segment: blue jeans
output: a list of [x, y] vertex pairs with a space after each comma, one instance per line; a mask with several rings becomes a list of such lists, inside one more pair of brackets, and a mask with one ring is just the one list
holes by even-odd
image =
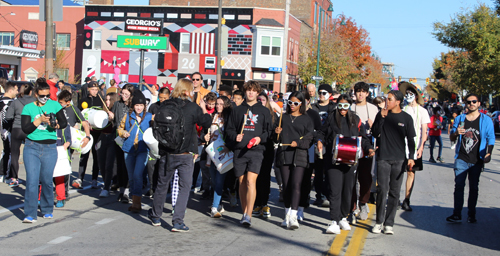
[[463, 208], [464, 198], [464, 189], [467, 176], [469, 180], [469, 187], [468, 210], [468, 216], [475, 216], [476, 212], [476, 208], [478, 196], [478, 187], [480, 174], [484, 167], [483, 161], [481, 161], [475, 164], [468, 163], [462, 160], [457, 158], [454, 165], [455, 179], [454, 202], [454, 209], [453, 213], [460, 216]]
[[227, 172], [223, 174], [221, 174], [213, 163], [211, 163], [209, 170], [212, 183], [212, 186], [214, 190], [214, 196], [213, 200], [212, 207], [218, 208], [221, 201], [224, 185]]
[[433, 151], [435, 144], [436, 140], [438, 142], [439, 146], [439, 152], [438, 157], [441, 157], [442, 155], [442, 140], [441, 136], [430, 136], [430, 157], [433, 158]]
[[38, 198], [39, 186], [39, 182], [41, 182], [42, 187], [40, 199], [41, 214], [52, 214], [54, 205], [53, 182], [53, 173], [57, 160], [57, 154], [56, 144], [41, 144], [26, 138], [23, 155], [26, 172], [26, 186], [24, 208], [26, 218], [27, 216], [34, 218], [32, 219], [37, 219]]
[[125, 159], [125, 163], [127, 168], [129, 180], [129, 185], [130, 195], [135, 196], [142, 196], [143, 177], [143, 173], [147, 164], [148, 156], [147, 152], [134, 153], [130, 153], [124, 152]]

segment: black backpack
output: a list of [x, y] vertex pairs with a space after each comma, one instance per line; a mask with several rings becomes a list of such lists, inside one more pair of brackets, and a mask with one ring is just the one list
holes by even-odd
[[184, 117], [182, 109], [185, 103], [179, 100], [170, 99], [172, 100], [167, 100], [162, 103], [157, 113], [154, 117], [154, 120], [152, 128], [153, 132], [153, 136], [155, 137], [166, 152], [171, 153], [181, 153], [179, 152], [184, 142]]

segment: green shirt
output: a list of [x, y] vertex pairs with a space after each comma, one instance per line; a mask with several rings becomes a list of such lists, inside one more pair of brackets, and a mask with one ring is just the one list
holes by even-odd
[[[55, 114], [62, 109], [61, 105], [57, 102], [52, 100], [48, 100], [44, 106], [40, 107], [36, 105], [36, 101], [32, 103], [28, 104], [24, 107], [21, 115], [31, 116], [31, 123], [41, 115], [45, 113], [48, 114], [53, 113]], [[56, 140], [57, 138], [56, 130], [50, 127], [48, 123], [41, 123], [36, 130], [31, 133], [27, 135], [27, 138], [34, 141], [51, 140]]]

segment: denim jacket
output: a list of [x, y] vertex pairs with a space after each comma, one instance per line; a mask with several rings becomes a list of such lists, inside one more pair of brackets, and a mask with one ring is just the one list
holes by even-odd
[[[150, 127], [150, 122], [152, 118], [152, 113], [146, 113], [140, 125], [140, 130], [138, 131], [138, 124], [135, 112], [130, 113], [132, 114], [127, 114], [122, 120], [119, 128], [117, 131], [119, 136], [123, 137], [124, 132], [126, 131], [131, 135], [127, 138], [126, 138], [122, 147], [123, 151], [127, 153], [136, 153], [147, 152], [148, 148], [143, 139], [143, 134], [146, 129]], [[137, 148], [134, 147], [134, 143], [137, 132], [138, 132], [138, 146]]]
[[[480, 113], [480, 125], [479, 129], [481, 141], [480, 142], [480, 159], [484, 159], [486, 154], [486, 150], [488, 145], [495, 145], [495, 139], [494, 126], [491, 118], [484, 114]], [[455, 133], [461, 122], [465, 120], [467, 114], [463, 114], [455, 118], [453, 127], [450, 133]], [[455, 150], [455, 159], [458, 157], [461, 145], [462, 134], [458, 136], [457, 146]]]

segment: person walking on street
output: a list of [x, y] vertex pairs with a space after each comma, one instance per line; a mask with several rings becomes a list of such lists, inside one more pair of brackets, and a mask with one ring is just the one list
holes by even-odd
[[[410, 198], [413, 190], [415, 178], [415, 172], [423, 170], [423, 164], [422, 157], [425, 144], [427, 137], [427, 132], [428, 124], [431, 122], [427, 111], [421, 106], [424, 104], [424, 100], [421, 95], [413, 84], [406, 82], [402, 82], [399, 86], [399, 90], [403, 93], [405, 93], [405, 97], [408, 103], [408, 105], [403, 108], [403, 111], [410, 115], [413, 119], [414, 129], [416, 134], [415, 139], [415, 153], [414, 160], [416, 158], [415, 165], [412, 169], [406, 168], [407, 177], [406, 182], [405, 198], [401, 204], [401, 208], [406, 211], [412, 211], [410, 204]], [[406, 148], [407, 160], [408, 158], [409, 150], [407, 144]]]
[[415, 139], [414, 141], [415, 133], [412, 117], [400, 108], [404, 99], [403, 93], [397, 90], [393, 90], [388, 93], [386, 108], [382, 109], [377, 115], [372, 128], [372, 134], [377, 139], [377, 143], [379, 154], [377, 161], [378, 168], [377, 177], [376, 224], [372, 227], [372, 232], [376, 234], [381, 233], [383, 224], [385, 234], [394, 234], [393, 227], [398, 204], [401, 187], [406, 168], [405, 139], [407, 142], [409, 151], [407, 165], [411, 170], [415, 164]]
[[479, 178], [484, 168], [484, 164], [491, 162], [491, 156], [495, 142], [495, 136], [493, 123], [490, 117], [477, 111], [480, 105], [479, 97], [474, 94], [470, 94], [465, 97], [467, 110], [467, 114], [462, 114], [456, 118], [453, 127], [451, 131], [450, 140], [457, 140], [457, 146], [455, 150], [455, 159], [454, 168], [455, 178], [454, 205], [453, 214], [445, 219], [449, 222], [460, 222], [462, 218], [462, 211], [464, 200], [464, 189], [466, 180], [468, 175], [469, 183], [468, 214], [468, 222], [473, 223], [477, 222], [476, 215], [476, 208], [478, 197], [478, 192]]
[[[439, 115], [439, 108], [435, 107], [433, 110], [434, 114], [430, 119], [429, 129], [430, 145], [430, 157], [429, 162], [434, 163], [436, 163], [436, 160], [440, 162], [442, 163], [444, 162], [442, 158], [442, 151], [443, 145], [441, 135], [442, 129], [443, 117]], [[436, 142], [436, 140], [439, 145], [438, 157], [435, 161], [434, 159], [433, 154], [434, 147]]]

